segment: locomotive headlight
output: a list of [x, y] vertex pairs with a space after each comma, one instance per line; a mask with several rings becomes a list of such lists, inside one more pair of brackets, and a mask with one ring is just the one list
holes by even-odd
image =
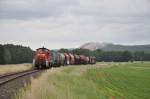
[[41, 54], [42, 57], [45, 57], [45, 54]]
[[42, 60], [46, 59], [46, 55], [44, 54], [37, 54], [37, 58]]
[[37, 56], [44, 57], [46, 55], [44, 54], [37, 54]]
[[42, 54], [37, 54], [37, 56], [40, 56]]

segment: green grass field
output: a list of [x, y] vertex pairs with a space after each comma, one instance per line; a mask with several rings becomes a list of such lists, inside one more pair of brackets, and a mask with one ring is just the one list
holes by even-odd
[[135, 63], [99, 63], [95, 65], [91, 66], [92, 65], [65, 67], [57, 68], [50, 70], [49, 70], [45, 73], [38, 79], [32, 80], [32, 84], [26, 88], [26, 91], [22, 90], [17, 94], [15, 98], [18, 99], [149, 99], [150, 97], [150, 62], [146, 62], [142, 63], [141, 62], [137, 62]]

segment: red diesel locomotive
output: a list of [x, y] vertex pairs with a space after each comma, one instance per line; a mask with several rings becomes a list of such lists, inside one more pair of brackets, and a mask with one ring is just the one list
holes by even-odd
[[51, 62], [52, 64], [52, 55], [50, 50], [45, 48], [38, 48], [38, 50], [37, 48], [34, 56], [33, 63], [34, 67], [38, 68], [39, 69], [44, 68], [48, 68], [52, 66]]

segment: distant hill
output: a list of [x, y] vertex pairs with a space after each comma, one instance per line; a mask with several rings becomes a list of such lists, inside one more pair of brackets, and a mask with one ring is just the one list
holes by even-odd
[[104, 51], [123, 51], [127, 50], [133, 52], [135, 51], [139, 51], [150, 52], [150, 44], [148, 45], [121, 45], [109, 43], [101, 43], [89, 42], [91, 43], [86, 43], [79, 47], [79, 48], [84, 49], [88, 49], [92, 51], [98, 49], [100, 49]]

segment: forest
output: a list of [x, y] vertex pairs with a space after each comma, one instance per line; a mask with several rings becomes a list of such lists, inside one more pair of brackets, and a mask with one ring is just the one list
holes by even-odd
[[21, 45], [6, 44], [4, 45], [0, 45], [0, 64], [11, 64], [26, 63], [31, 63], [32, 61], [34, 51], [28, 47], [25, 47]]

